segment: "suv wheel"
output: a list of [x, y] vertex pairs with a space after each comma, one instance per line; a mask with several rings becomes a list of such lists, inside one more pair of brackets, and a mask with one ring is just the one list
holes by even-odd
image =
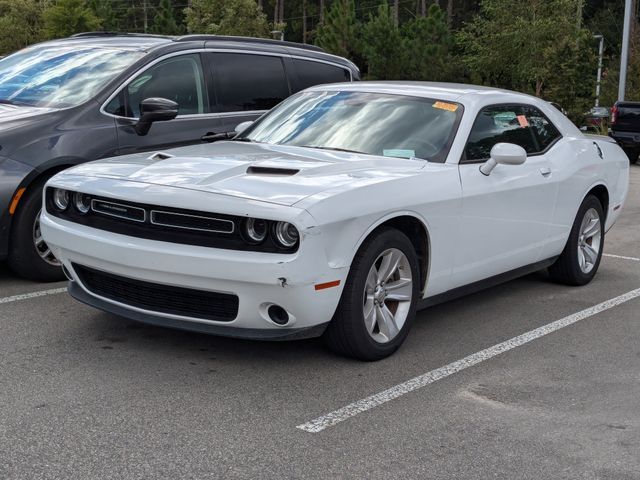
[[42, 238], [40, 227], [40, 216], [42, 205], [42, 192], [44, 181], [30, 187], [30, 192], [27, 197], [22, 200], [13, 222], [11, 233], [8, 263], [11, 269], [20, 276], [31, 280], [45, 282], [59, 281], [65, 279], [60, 264]]

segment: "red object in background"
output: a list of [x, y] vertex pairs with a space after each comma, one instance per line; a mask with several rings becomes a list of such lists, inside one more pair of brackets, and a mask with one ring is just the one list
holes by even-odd
[[618, 107], [615, 105], [614, 105], [611, 110], [610, 120], [610, 124], [613, 125], [616, 123], [618, 111]]

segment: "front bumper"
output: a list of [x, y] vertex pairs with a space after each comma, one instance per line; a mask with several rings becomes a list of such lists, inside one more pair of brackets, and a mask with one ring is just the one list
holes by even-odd
[[[332, 268], [327, 261], [321, 233], [302, 234], [301, 246], [296, 254], [277, 254], [236, 251], [169, 243], [131, 237], [95, 229], [56, 218], [44, 212], [41, 219], [41, 226], [46, 242], [71, 275], [70, 293], [79, 300], [100, 309], [135, 320], [169, 327], [227, 336], [262, 339], [277, 339], [298, 338], [319, 335], [334, 314], [349, 268]], [[136, 280], [158, 284], [238, 295], [238, 315], [232, 321], [216, 321], [146, 310], [97, 295], [84, 285], [72, 264], [80, 265]], [[268, 305], [277, 305], [289, 312], [290, 320], [285, 326], [278, 325], [269, 318], [267, 311]], [[315, 285], [340, 280], [339, 287], [315, 290]]]

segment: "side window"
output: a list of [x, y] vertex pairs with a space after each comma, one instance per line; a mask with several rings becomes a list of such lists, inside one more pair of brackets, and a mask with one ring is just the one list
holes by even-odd
[[516, 105], [489, 106], [480, 112], [474, 123], [465, 150], [465, 161], [485, 160], [489, 158], [491, 149], [495, 144], [503, 142], [516, 144], [524, 148], [528, 154], [538, 153], [542, 150], [532, 128], [532, 124], [526, 114], [525, 107]]
[[530, 125], [538, 144], [539, 150], [542, 151], [546, 149], [556, 141], [561, 135], [554, 125], [535, 107], [526, 106], [524, 107], [525, 115]]
[[223, 112], [262, 110], [268, 110], [290, 95], [289, 88], [282, 59], [276, 56], [228, 53], [212, 53], [210, 57], [214, 74], [214, 81], [216, 92], [216, 111]]
[[298, 77], [300, 90], [316, 85], [328, 83], [347, 82], [351, 81], [351, 75], [349, 70], [320, 62], [295, 59], [293, 61]]
[[146, 98], [160, 97], [175, 101], [179, 107], [179, 115], [207, 113], [209, 108], [200, 56], [195, 53], [168, 58], [149, 68], [130, 81], [120, 94], [107, 104], [106, 111], [116, 115], [130, 117], [140, 117], [140, 102]]

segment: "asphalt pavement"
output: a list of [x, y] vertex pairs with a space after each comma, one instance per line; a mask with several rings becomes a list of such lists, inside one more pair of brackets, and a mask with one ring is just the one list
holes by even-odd
[[[640, 166], [632, 167], [631, 193], [620, 221], [606, 237], [604, 259], [593, 283], [580, 289], [555, 285], [541, 272], [420, 312], [406, 343], [394, 356], [376, 363], [363, 363], [330, 354], [318, 340], [277, 343], [234, 340], [140, 325], [81, 305], [60, 291], [64, 284], [36, 284], [19, 279], [0, 265], [0, 479], [168, 479], [269, 478], [576, 479], [640, 479], [640, 290]], [[318, 419], [321, 430], [304, 429]]]

